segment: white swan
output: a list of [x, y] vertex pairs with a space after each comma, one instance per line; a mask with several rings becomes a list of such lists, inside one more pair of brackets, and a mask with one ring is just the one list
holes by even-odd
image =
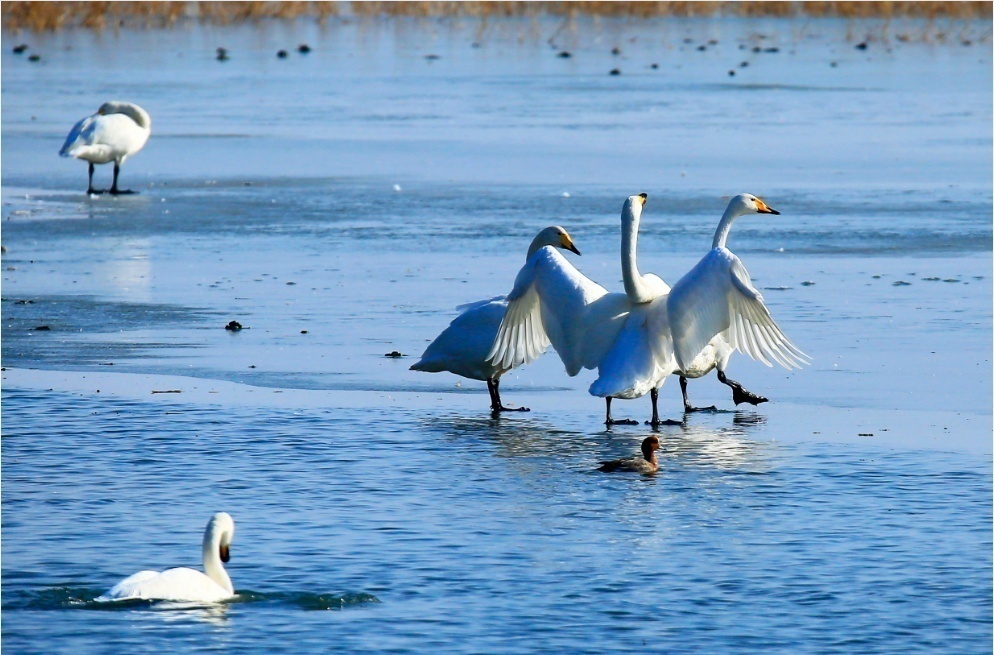
[[139, 106], [132, 103], [117, 101], [104, 102], [94, 115], [82, 119], [73, 127], [59, 152], [60, 156], [82, 159], [89, 162], [89, 177], [88, 194], [103, 193], [94, 189], [92, 183], [94, 164], [114, 163], [113, 183], [109, 193], [114, 194], [125, 194], [133, 192], [117, 188], [120, 166], [126, 158], [142, 149], [150, 134], [151, 120], [147, 112]]
[[702, 258], [697, 265], [674, 285], [666, 304], [676, 361], [681, 370], [692, 369], [706, 347], [718, 335], [727, 345], [716, 354], [719, 378], [724, 378], [723, 368], [733, 348], [769, 366], [773, 361], [788, 369], [797, 368], [810, 362], [808, 356], [790, 342], [773, 320], [760, 292], [752, 285], [750, 276], [738, 257], [725, 247], [730, 228], [737, 217], [750, 213], [780, 214], [752, 194], [739, 194], [731, 200], [716, 229], [711, 251]]
[[[466, 378], [486, 381], [491, 399], [491, 408], [494, 412], [513, 411], [529, 411], [527, 407], [509, 408], [502, 405], [499, 392], [500, 377], [513, 367], [528, 363], [543, 353], [549, 344], [548, 340], [534, 343], [532, 355], [511, 366], [501, 366], [488, 361], [487, 355], [496, 335], [507, 306], [507, 296], [498, 296], [491, 299], [474, 302], [459, 307], [462, 312], [427, 348], [419, 361], [411, 366], [411, 370], [430, 372], [447, 371]], [[551, 226], [540, 231], [530, 244], [526, 257], [526, 267], [539, 250], [547, 246], [565, 249], [580, 254], [566, 230], [558, 226]]]
[[[629, 313], [635, 305], [646, 303], [667, 293], [670, 288], [656, 275], [640, 275], [635, 258], [639, 221], [647, 195], [641, 194], [627, 199], [622, 210], [622, 266], [626, 293], [611, 293], [582, 274], [559, 254], [549, 249], [540, 252], [522, 269], [508, 298], [508, 307], [488, 357], [495, 365], [509, 367], [534, 358], [537, 346], [550, 341], [571, 377], [584, 368], [598, 368], [609, 354], [624, 352], [622, 328], [628, 324]], [[612, 420], [610, 409], [613, 394], [604, 394], [606, 398], [606, 424], [633, 422]], [[646, 394], [648, 386], [637, 395]]]
[[779, 214], [753, 195], [742, 194], [732, 199], [717, 227], [712, 251], [668, 293], [632, 308], [615, 345], [599, 366], [599, 378], [591, 385], [590, 394], [608, 397], [637, 398], [649, 391], [652, 404], [652, 425], [658, 425], [658, 389], [670, 374], [680, 375], [685, 411], [692, 411], [686, 392], [686, 378], [700, 378], [716, 368], [719, 380], [733, 389], [734, 403], [748, 402], [755, 404], [768, 400], [744, 389], [741, 384], [728, 378], [724, 372], [733, 351], [737, 349], [769, 365], [764, 353], [789, 368], [804, 363], [805, 355], [789, 342], [773, 321], [762, 302], [762, 296], [752, 286], [747, 273], [737, 258], [724, 247], [730, 225], [739, 216], [749, 213]]
[[230, 515], [224, 512], [218, 512], [210, 519], [205, 530], [202, 548], [204, 573], [190, 568], [172, 568], [161, 572], [151, 571], [141, 571], [124, 579], [96, 600], [101, 602], [137, 599], [199, 602], [218, 602], [234, 597], [233, 585], [222, 564], [229, 560], [229, 550], [234, 532], [234, 522]]

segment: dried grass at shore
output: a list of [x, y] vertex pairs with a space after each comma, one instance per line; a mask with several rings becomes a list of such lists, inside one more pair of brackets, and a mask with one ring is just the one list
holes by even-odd
[[790, 17], [795, 16], [870, 19], [922, 18], [929, 19], [991, 19], [993, 3], [981, 1], [957, 2], [898, 1], [864, 2], [814, 1], [810, 2], [768, 2], [754, 1], [732, 2], [702, 1], [615, 2], [605, 1], [586, 2], [450, 1], [352, 2], [258, 1], [224, 2], [115, 2], [101, 1], [63, 2], [11, 1], [2, 4], [2, 27], [7, 30], [51, 31], [79, 27], [97, 30], [110, 27], [169, 27], [185, 21], [199, 21], [217, 24], [234, 24], [249, 21], [308, 18], [323, 21], [331, 17], [442, 17], [451, 16], [487, 18], [549, 15], [571, 17], [592, 16], [618, 18], [633, 18], [711, 16]]

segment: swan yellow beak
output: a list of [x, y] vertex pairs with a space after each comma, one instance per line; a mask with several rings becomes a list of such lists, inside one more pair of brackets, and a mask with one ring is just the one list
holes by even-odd
[[771, 208], [767, 205], [761, 200], [757, 199], [756, 201], [758, 213], [766, 213], [775, 215], [779, 215], [780, 212]]
[[230, 557], [230, 553], [229, 546], [223, 545], [219, 547], [219, 553], [221, 561], [225, 563], [229, 561]]
[[571, 251], [578, 255], [581, 255], [580, 251], [577, 249], [569, 236], [564, 233], [561, 237], [561, 243], [563, 248], [567, 250]]

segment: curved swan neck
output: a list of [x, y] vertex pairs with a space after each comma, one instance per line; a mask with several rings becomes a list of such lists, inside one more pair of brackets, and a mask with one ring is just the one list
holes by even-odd
[[229, 592], [233, 594], [233, 586], [221, 560], [220, 550], [223, 543], [226, 548], [230, 541], [231, 535], [228, 529], [223, 525], [219, 525], [219, 521], [215, 519], [209, 523], [205, 532], [202, 549], [203, 566], [205, 574]]
[[637, 266], [637, 244], [642, 204], [628, 199], [623, 209], [622, 218], [621, 265], [625, 291], [629, 299], [635, 303], [650, 302], [653, 298], [653, 294], [639, 272]]
[[720, 220], [715, 233], [712, 245], [712, 249], [721, 248], [725, 247], [729, 232], [734, 221], [740, 216], [747, 213], [748, 209], [739, 202], [735, 198], [729, 205]]
[[538, 250], [547, 245], [550, 245], [545, 234], [544, 230], [533, 239], [528, 249], [526, 256], [526, 260], [529, 260]]

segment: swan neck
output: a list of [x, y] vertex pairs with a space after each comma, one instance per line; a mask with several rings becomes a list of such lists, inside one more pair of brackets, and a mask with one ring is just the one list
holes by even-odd
[[638, 270], [637, 263], [637, 245], [640, 217], [629, 208], [623, 213], [622, 220], [621, 265], [625, 291], [629, 299], [636, 304], [652, 301], [652, 294]]
[[744, 213], [742, 209], [733, 203], [729, 205], [719, 222], [714, 237], [711, 249], [724, 248], [732, 225], [736, 219]]
[[526, 260], [530, 260], [531, 258], [536, 252], [547, 244], [544, 239], [544, 235], [541, 233], [532, 240], [526, 255]]
[[230, 593], [234, 593], [232, 583], [227, 573], [221, 560], [219, 551], [222, 533], [214, 533], [205, 536], [202, 554], [204, 571], [206, 575]]

